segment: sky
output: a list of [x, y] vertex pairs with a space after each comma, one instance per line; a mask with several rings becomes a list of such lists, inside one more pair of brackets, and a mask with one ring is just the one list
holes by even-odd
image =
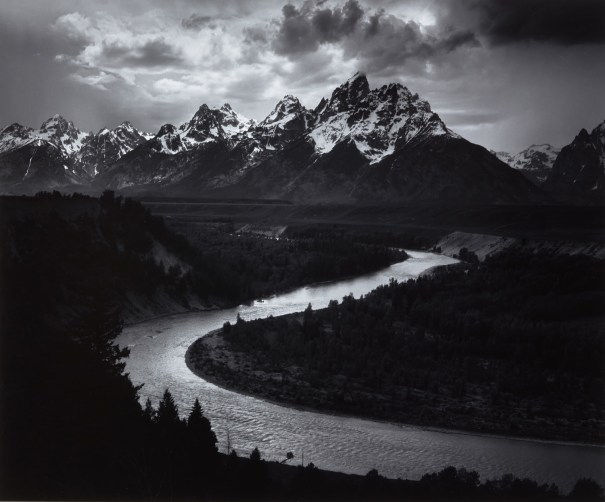
[[358, 70], [366, 74], [371, 88], [397, 81], [427, 100], [449, 128], [473, 142], [498, 151], [518, 152], [531, 144], [549, 143], [559, 147], [569, 143], [582, 128], [591, 130], [605, 119], [605, 0], [311, 0], [305, 1], [271, 0], [1, 0], [0, 11], [0, 128], [15, 122], [34, 127], [58, 112], [84, 131], [115, 127], [126, 119], [142, 131], [157, 132], [164, 123], [180, 124], [190, 119], [203, 102], [214, 108], [228, 102], [238, 113], [259, 120], [265, 117], [285, 94], [295, 95], [310, 109]]

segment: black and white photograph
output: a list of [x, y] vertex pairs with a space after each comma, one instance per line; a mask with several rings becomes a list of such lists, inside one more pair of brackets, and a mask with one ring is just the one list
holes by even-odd
[[276, 501], [435, 500], [554, 501], [605, 500], [605, 0], [0, 0], [0, 501]]

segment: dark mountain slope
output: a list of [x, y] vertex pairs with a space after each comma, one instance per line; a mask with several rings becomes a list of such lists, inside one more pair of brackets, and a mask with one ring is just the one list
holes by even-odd
[[581, 130], [572, 143], [564, 147], [559, 154], [545, 183], [545, 189], [562, 200], [590, 203], [605, 203], [605, 120], [589, 134], [585, 129]]

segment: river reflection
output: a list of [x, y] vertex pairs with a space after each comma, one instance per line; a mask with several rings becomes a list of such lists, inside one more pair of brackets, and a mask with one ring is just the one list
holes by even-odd
[[417, 427], [298, 410], [274, 404], [220, 388], [199, 378], [189, 371], [185, 363], [185, 350], [199, 337], [222, 326], [225, 321], [235, 321], [238, 312], [245, 320], [302, 311], [310, 303], [316, 308], [326, 307], [331, 299], [340, 299], [351, 292], [356, 298], [393, 278], [403, 280], [415, 277], [431, 267], [455, 263], [451, 258], [430, 253], [408, 251], [412, 258], [379, 271], [352, 279], [300, 288], [290, 292], [230, 309], [177, 315], [150, 320], [125, 328], [117, 342], [132, 349], [126, 368], [135, 384], [144, 384], [141, 394], [143, 399], [150, 397], [155, 406], [165, 389], [170, 389], [182, 413], [187, 412], [198, 396], [218, 438], [220, 451], [225, 451], [228, 430], [232, 447], [241, 455], [248, 455], [255, 446], [259, 447], [264, 458], [281, 460], [289, 450], [295, 454], [295, 461], [299, 461], [304, 450], [305, 463], [312, 462], [320, 468], [363, 474], [375, 467], [384, 476], [417, 479], [422, 475], [451, 465], [479, 471], [483, 479], [497, 477], [510, 472], [517, 476], [532, 478], [540, 482], [557, 483], [562, 490], [568, 491], [579, 477], [592, 477], [603, 485], [605, 481], [605, 448], [522, 440], [421, 429]]

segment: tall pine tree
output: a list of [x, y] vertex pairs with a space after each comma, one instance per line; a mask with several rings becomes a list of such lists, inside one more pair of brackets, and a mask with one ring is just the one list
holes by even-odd
[[210, 422], [204, 415], [198, 399], [196, 398], [194, 405], [187, 421], [187, 426], [190, 440], [200, 448], [200, 453], [207, 457], [211, 456], [217, 452], [217, 446], [216, 448], [217, 439], [215, 433], [212, 431]]
[[159, 404], [157, 412], [157, 422], [160, 426], [169, 427], [178, 426], [180, 423], [178, 412], [178, 408], [171, 394], [168, 390], [165, 390], [163, 397]]

